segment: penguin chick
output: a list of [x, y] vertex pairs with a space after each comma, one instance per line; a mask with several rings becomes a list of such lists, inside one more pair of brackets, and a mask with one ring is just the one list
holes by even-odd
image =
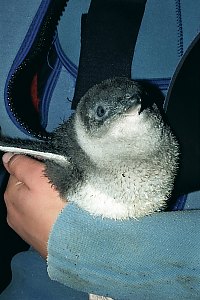
[[45, 174], [56, 188], [63, 199], [76, 204], [93, 215], [116, 219], [138, 218], [160, 210], [164, 209], [173, 187], [174, 181], [178, 166], [179, 148], [178, 144], [168, 125], [164, 121], [156, 103], [141, 84], [123, 77], [109, 79], [91, 88], [81, 99], [74, 114], [54, 131], [48, 141], [28, 141], [16, 139], [4, 138], [0, 141], [0, 150], [26, 154], [44, 159], [46, 167]]

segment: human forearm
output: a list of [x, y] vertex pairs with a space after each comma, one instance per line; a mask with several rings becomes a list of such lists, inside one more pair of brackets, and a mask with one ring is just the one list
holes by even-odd
[[[111, 297], [115, 299], [142, 299], [145, 295], [149, 299], [167, 299], [166, 296], [184, 299], [187, 294], [185, 290], [188, 286], [188, 296], [193, 288], [193, 295], [198, 295], [200, 287], [197, 283], [200, 279], [200, 267], [199, 262], [200, 244], [199, 221], [200, 211], [193, 211], [158, 213], [138, 220], [122, 221], [116, 221], [107, 219], [95, 218], [70, 203], [60, 215], [56, 222], [50, 235], [48, 247], [48, 272], [51, 279], [56, 280], [66, 285], [79, 290], [87, 292]], [[187, 277], [191, 276], [195, 279], [196, 285], [193, 281], [186, 282]]]

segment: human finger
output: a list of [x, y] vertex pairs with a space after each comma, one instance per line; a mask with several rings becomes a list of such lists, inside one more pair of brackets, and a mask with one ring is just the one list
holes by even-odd
[[21, 195], [26, 195], [29, 190], [27, 186], [21, 181], [18, 180], [15, 176], [11, 175], [10, 175], [5, 192], [4, 193], [4, 199], [7, 209], [11, 206], [15, 206], [16, 204], [15, 202], [16, 196], [20, 199], [21, 199]]
[[9, 153], [5, 153], [2, 158], [5, 167], [9, 173], [17, 178], [19, 182], [25, 183], [28, 187], [30, 187], [35, 185], [35, 181], [36, 179], [38, 184], [38, 176], [44, 177], [44, 163], [38, 161], [25, 155], [21, 155]]

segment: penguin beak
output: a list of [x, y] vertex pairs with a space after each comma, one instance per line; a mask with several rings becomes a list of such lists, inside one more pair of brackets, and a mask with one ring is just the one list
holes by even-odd
[[148, 109], [152, 109], [152, 107], [155, 102], [153, 97], [149, 97], [151, 96], [147, 94], [149, 93], [147, 93], [146, 92], [142, 94], [141, 99], [141, 107], [139, 111], [139, 115], [140, 114], [145, 110]]
[[126, 114], [131, 114], [131, 115], [136, 113], [140, 113], [141, 107], [141, 98], [139, 98], [135, 99], [135, 96], [133, 96], [129, 98], [129, 101], [127, 101], [125, 110], [126, 112]]

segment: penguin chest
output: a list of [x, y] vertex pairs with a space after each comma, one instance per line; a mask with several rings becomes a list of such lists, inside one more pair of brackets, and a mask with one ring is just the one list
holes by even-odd
[[119, 219], [123, 219], [128, 217], [128, 212], [131, 202], [133, 198], [133, 194], [136, 194], [133, 178], [126, 173], [121, 172], [120, 176], [115, 174], [99, 174], [95, 176], [93, 175], [88, 178], [81, 185], [72, 191], [67, 195], [68, 201], [76, 203], [80, 207], [90, 212], [91, 214], [109, 218]]
[[66, 196], [69, 201], [75, 203], [80, 207], [93, 215], [104, 218], [119, 219], [119, 220], [131, 218], [138, 218], [163, 209], [166, 203], [171, 187], [171, 179], [167, 180], [166, 172], [162, 171], [156, 174], [152, 170], [147, 172], [147, 168], [123, 168], [119, 167], [117, 171], [90, 173], [91, 175], [86, 178], [80, 185], [75, 188]]

